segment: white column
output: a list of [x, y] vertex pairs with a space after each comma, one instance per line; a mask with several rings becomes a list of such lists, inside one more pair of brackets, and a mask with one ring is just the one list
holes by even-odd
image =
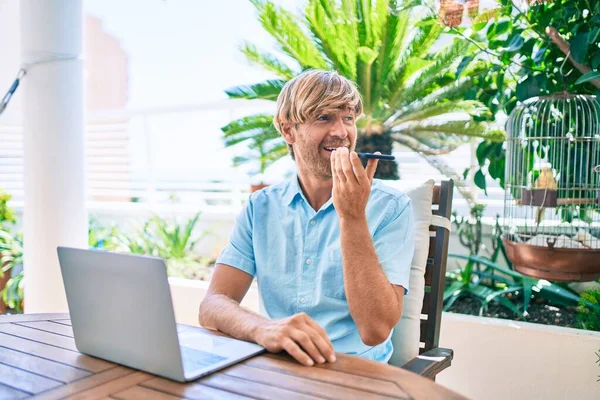
[[[19, 1], [12, 1], [0, 0], [0, 99], [4, 96], [9, 88], [12, 84], [19, 70], [20, 62], [20, 43], [19, 20]], [[8, 107], [0, 117], [0, 126], [4, 126], [8, 125], [13, 126], [21, 124], [20, 113], [20, 108], [21, 90], [17, 90]]]
[[[68, 311], [56, 250], [57, 246], [87, 247], [87, 213], [85, 205], [84, 120], [84, 96], [83, 61], [78, 59], [39, 64], [31, 67], [23, 80], [24, 170], [25, 175], [24, 228], [25, 312], [30, 313]], [[51, 57], [81, 57], [83, 50], [83, 9], [81, 0], [21, 0], [20, 16], [22, 48], [22, 62], [28, 63]]]

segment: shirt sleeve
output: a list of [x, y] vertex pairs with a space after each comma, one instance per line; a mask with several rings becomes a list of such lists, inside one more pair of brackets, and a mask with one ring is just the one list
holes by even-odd
[[405, 291], [405, 296], [408, 292], [411, 266], [414, 250], [413, 217], [411, 200], [407, 197], [401, 198], [391, 204], [391, 209], [388, 216], [375, 233], [373, 239], [375, 249], [380, 263], [390, 283], [404, 287]]
[[253, 242], [252, 238], [253, 226], [253, 200], [252, 195], [248, 203], [238, 215], [227, 245], [216, 260], [216, 264], [223, 264], [231, 266], [241, 270], [254, 277], [256, 273], [256, 271]]

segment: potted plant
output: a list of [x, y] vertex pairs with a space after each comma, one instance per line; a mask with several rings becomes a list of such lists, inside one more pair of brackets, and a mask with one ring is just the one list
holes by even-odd
[[[358, 122], [357, 151], [391, 153], [395, 143], [406, 146], [422, 155], [444, 174], [452, 178], [461, 194], [472, 204], [473, 200], [469, 186], [462, 177], [435, 156], [450, 152], [467, 141], [467, 137], [482, 137], [497, 141], [504, 141], [504, 133], [480, 119], [490, 112], [482, 103], [465, 97], [474, 87], [476, 79], [485, 70], [483, 61], [470, 58], [478, 49], [466, 40], [455, 40], [442, 49], [433, 46], [447, 30], [427, 8], [408, 1], [392, 1], [372, 6], [370, 1], [362, 0], [344, 2], [342, 8], [336, 0], [309, 0], [300, 16], [266, 0], [253, 0], [262, 27], [277, 41], [276, 53], [264, 51], [249, 43], [243, 44], [242, 51], [251, 62], [276, 75], [277, 79], [231, 88], [225, 92], [232, 99], [262, 100], [275, 101], [286, 82], [305, 70], [313, 68], [333, 70], [357, 83], [364, 100], [364, 116]], [[222, 128], [226, 147], [245, 142], [252, 149], [264, 148], [266, 156], [261, 157], [268, 165], [289, 153], [287, 145], [272, 124], [273, 116], [263, 113], [243, 117], [235, 120]], [[380, 163], [375, 178], [399, 179], [396, 163]], [[457, 113], [466, 118], [456, 120]]]
[[[13, 209], [8, 206], [8, 203], [13, 196], [0, 189], [0, 292], [2, 292], [11, 277], [11, 271], [13, 264], [7, 261], [2, 261], [6, 252], [11, 248], [13, 239], [10, 233], [9, 229], [16, 221]], [[0, 301], [0, 315], [6, 311], [6, 307], [4, 303]]]
[[[0, 272], [4, 274], [0, 281], [3, 283], [0, 289], [0, 314], [4, 313], [9, 309], [21, 314], [24, 309], [24, 299], [23, 295], [24, 275], [22, 267], [23, 261], [23, 243], [21, 234], [13, 236], [5, 231], [0, 231], [0, 263], [1, 267]], [[14, 272], [20, 266], [20, 271], [14, 275]]]
[[[234, 166], [239, 166], [249, 162], [252, 160], [256, 159], [258, 163], [258, 169], [254, 171], [250, 172], [250, 193], [260, 190], [268, 186], [264, 179], [264, 175], [270, 159], [273, 155], [268, 152], [265, 148], [265, 144], [261, 142], [250, 146], [251, 148], [250, 153], [246, 156], [240, 156], [234, 157], [233, 162]], [[235, 138], [231, 140], [226, 139], [226, 146], [230, 146], [239, 142]], [[222, 129], [231, 129], [226, 127]]]

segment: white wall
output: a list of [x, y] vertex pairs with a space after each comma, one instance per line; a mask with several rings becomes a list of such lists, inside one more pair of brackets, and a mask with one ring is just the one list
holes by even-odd
[[[179, 323], [191, 325], [195, 326], [199, 326], [198, 317], [199, 306], [207, 291], [209, 283], [205, 281], [198, 281], [175, 278], [169, 278], [170, 287], [176, 320]], [[251, 288], [246, 295], [241, 305], [255, 312], [259, 312], [259, 301], [258, 292], [255, 288]]]
[[595, 352], [600, 352], [600, 333], [560, 327], [448, 313], [443, 313], [440, 346], [454, 349], [454, 360], [452, 366], [438, 376], [437, 382], [470, 398], [491, 400], [498, 399], [600, 399], [600, 370]]

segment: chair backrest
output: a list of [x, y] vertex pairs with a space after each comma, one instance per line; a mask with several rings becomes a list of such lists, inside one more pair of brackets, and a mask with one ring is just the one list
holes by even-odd
[[[420, 345], [419, 354], [439, 346], [440, 325], [443, 305], [443, 298], [450, 231], [446, 227], [430, 225], [430, 236], [429, 251], [427, 260], [425, 276], [425, 290], [421, 312], [420, 331]], [[453, 189], [454, 185], [451, 179], [433, 187], [432, 214], [450, 219], [452, 209]]]

